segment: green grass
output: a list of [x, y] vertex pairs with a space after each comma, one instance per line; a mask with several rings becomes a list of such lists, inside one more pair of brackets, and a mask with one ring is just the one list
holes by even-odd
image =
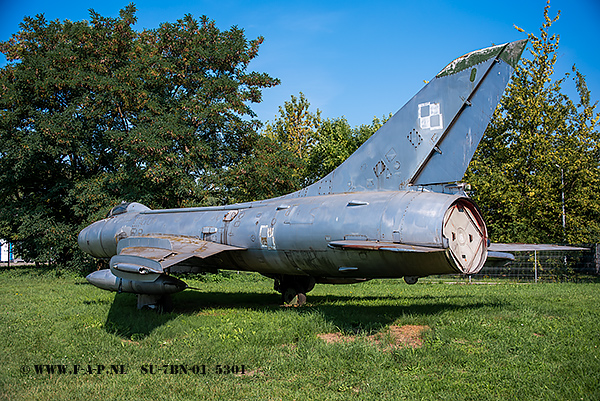
[[[95, 399], [102, 400], [185, 400], [189, 399], [312, 400], [384, 399], [397, 400], [600, 400], [600, 283], [465, 285], [427, 283], [408, 286], [397, 280], [384, 280], [346, 286], [318, 285], [309, 295], [304, 308], [280, 308], [278, 295], [272, 291], [272, 281], [253, 274], [219, 276], [212, 279], [185, 278], [188, 283], [202, 291], [186, 291], [175, 296], [175, 312], [161, 315], [149, 310], [137, 311], [135, 295], [111, 293], [89, 286], [83, 278], [67, 274], [59, 276], [47, 269], [26, 268], [0, 271], [0, 399], [17, 400]], [[391, 349], [369, 341], [369, 335], [385, 332], [390, 325], [421, 325], [430, 327], [422, 333], [423, 346]], [[65, 365], [69, 372], [77, 365], [79, 374], [35, 373], [35, 365]], [[356, 336], [356, 341], [328, 344], [316, 335], [328, 332]], [[244, 366], [245, 374], [219, 374], [217, 365]], [[182, 364], [189, 369], [205, 365], [206, 374], [180, 373]], [[111, 373], [111, 365], [125, 366], [125, 374]], [[154, 364], [155, 374], [141, 372]], [[109, 372], [96, 373], [100, 364]]]

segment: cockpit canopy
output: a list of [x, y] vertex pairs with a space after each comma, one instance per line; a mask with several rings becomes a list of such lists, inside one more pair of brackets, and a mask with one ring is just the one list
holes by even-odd
[[117, 216], [129, 212], [134, 212], [132, 211], [138, 212], [146, 210], [150, 210], [149, 208], [142, 204], [135, 202], [122, 202], [122, 203], [112, 208], [107, 215], [107, 218]]

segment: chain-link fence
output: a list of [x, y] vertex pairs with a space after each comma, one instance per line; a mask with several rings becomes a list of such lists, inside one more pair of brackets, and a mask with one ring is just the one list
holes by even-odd
[[485, 266], [478, 274], [470, 276], [449, 276], [457, 280], [475, 282], [502, 279], [523, 282], [554, 282], [577, 281], [600, 281], [600, 244], [584, 244], [577, 247], [589, 248], [585, 251], [527, 251], [511, 252], [515, 257], [514, 261], [502, 266]]

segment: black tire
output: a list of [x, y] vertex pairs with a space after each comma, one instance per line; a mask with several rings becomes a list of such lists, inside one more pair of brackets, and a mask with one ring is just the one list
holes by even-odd
[[292, 285], [285, 288], [282, 293], [282, 300], [284, 305], [287, 305], [297, 307], [304, 305], [306, 302], [306, 294], [297, 289], [297, 287]]

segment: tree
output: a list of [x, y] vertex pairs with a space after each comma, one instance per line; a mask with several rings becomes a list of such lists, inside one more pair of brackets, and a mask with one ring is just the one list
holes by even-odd
[[303, 177], [299, 176], [298, 171], [304, 170], [304, 162], [272, 137], [265, 135], [261, 135], [256, 137], [252, 152], [246, 155], [237, 165], [232, 167], [222, 181], [228, 192], [228, 203], [262, 200], [284, 195], [301, 189], [304, 182]]
[[265, 133], [275, 139], [296, 156], [301, 159], [306, 158], [315, 142], [314, 135], [321, 122], [320, 116], [321, 112], [318, 108], [315, 114], [309, 111], [310, 104], [302, 92], [299, 97], [292, 95], [290, 101], [284, 102], [284, 105], [279, 107], [279, 117], [272, 123], [268, 123], [265, 129]]
[[279, 107], [279, 116], [275, 121], [267, 124], [255, 149], [238, 167], [231, 170], [231, 177], [240, 177], [240, 171], [246, 172], [251, 171], [246, 180], [235, 186], [232, 181], [228, 181], [236, 190], [234, 198], [240, 197], [244, 200], [255, 200], [279, 196], [295, 191], [320, 179], [337, 167], [392, 116], [382, 119], [374, 118], [372, 124], [352, 128], [344, 117], [324, 120], [321, 117], [321, 111], [317, 109], [316, 113], [310, 112], [310, 103], [302, 92], [298, 97], [292, 95], [290, 100]]
[[151, 207], [175, 207], [209, 203], [225, 196], [219, 181], [227, 170], [251, 151], [259, 124], [249, 105], [261, 101], [261, 90], [280, 83], [266, 74], [247, 71], [248, 63], [256, 57], [263, 37], [248, 41], [237, 26], [222, 32], [206, 16], [196, 21], [190, 14], [174, 23], [164, 23], [157, 29], [136, 32], [132, 27], [136, 21], [134, 5], [129, 5], [115, 18], [105, 18], [90, 10], [90, 22], [48, 21], [41, 15], [25, 18], [18, 33], [0, 46], [10, 63], [0, 71], [0, 218], [5, 222], [1, 227], [0, 237], [14, 241], [21, 255], [30, 260], [69, 261], [76, 255], [76, 235], [80, 228], [104, 214], [110, 206], [123, 200], [144, 202]]
[[353, 129], [344, 117], [333, 119], [328, 119], [322, 122], [318, 128], [315, 136], [314, 143], [307, 161], [305, 177], [307, 182], [315, 182], [332, 171], [342, 163], [353, 153], [391, 117], [391, 113], [389, 116], [382, 119], [375, 117], [370, 125], [361, 125]]
[[315, 143], [315, 138], [316, 132], [321, 123], [321, 111], [317, 109], [316, 113], [309, 112], [310, 104], [302, 92], [298, 97], [291, 95], [291, 101], [285, 101], [283, 106], [279, 106], [279, 117], [272, 122], [267, 123], [263, 133], [272, 140], [276, 142], [284, 149], [290, 152], [296, 159], [295, 166], [293, 174], [287, 178], [293, 182], [289, 184], [293, 187], [303, 186], [309, 183], [303, 180], [306, 176], [306, 162]]
[[600, 115], [595, 112], [596, 103], [592, 105], [584, 77], [573, 65], [573, 77], [579, 97], [577, 105], [562, 92], [562, 86], [571, 75], [553, 81], [554, 66], [560, 37], [549, 32], [552, 25], [558, 20], [560, 12], [553, 18], [549, 18], [549, 4], [544, 9], [544, 20], [539, 36], [529, 33], [531, 59], [522, 58], [466, 174], [465, 180], [473, 185], [473, 197], [481, 207], [492, 237], [496, 241], [519, 242], [565, 242], [576, 243], [600, 241], [600, 138], [596, 128]]

